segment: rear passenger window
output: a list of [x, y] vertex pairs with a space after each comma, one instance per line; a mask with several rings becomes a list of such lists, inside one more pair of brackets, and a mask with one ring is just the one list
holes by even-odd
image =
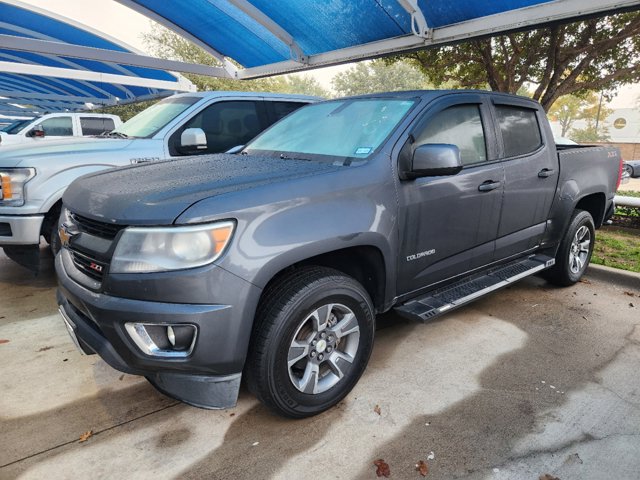
[[109, 118], [91, 117], [81, 117], [80, 120], [82, 132], [82, 135], [100, 135], [101, 133], [108, 132], [114, 130], [115, 126], [113, 119]]
[[426, 144], [450, 144], [455, 145], [459, 148], [462, 162], [466, 165], [483, 162], [487, 160], [486, 142], [480, 112], [478, 105], [460, 105], [448, 108], [431, 117], [423, 130], [414, 135], [415, 139], [414, 148]]
[[536, 111], [532, 109], [500, 105], [496, 107], [498, 120], [504, 147], [504, 156], [509, 157], [522, 155], [530, 153], [538, 149], [542, 144], [542, 140], [539, 126], [536, 115]]
[[204, 131], [207, 141], [207, 150], [201, 150], [200, 153], [220, 153], [240, 145], [244, 145], [260, 133], [262, 129], [258, 115], [256, 103], [252, 101], [226, 101], [212, 104], [196, 115], [184, 125], [184, 129], [191, 128], [199, 128]]
[[278, 121], [299, 108], [305, 104], [298, 102], [272, 102], [275, 117], [275, 121]]
[[72, 121], [71, 117], [52, 117], [54, 118], [47, 119], [40, 123], [46, 136], [73, 136], [73, 130]]

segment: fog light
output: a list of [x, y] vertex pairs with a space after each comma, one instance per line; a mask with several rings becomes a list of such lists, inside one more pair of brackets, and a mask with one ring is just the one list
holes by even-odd
[[156, 324], [126, 323], [125, 328], [127, 332], [136, 345], [147, 355], [161, 357], [185, 357], [191, 354], [195, 345], [197, 330], [195, 325], [185, 324], [162, 325]]

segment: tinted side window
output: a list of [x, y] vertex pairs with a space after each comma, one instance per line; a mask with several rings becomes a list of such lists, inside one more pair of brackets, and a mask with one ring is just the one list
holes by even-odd
[[113, 119], [109, 118], [91, 117], [81, 117], [80, 120], [82, 132], [82, 135], [98, 135], [104, 132], [108, 132], [113, 130], [115, 126]]
[[542, 144], [541, 134], [535, 110], [524, 108], [510, 106], [498, 105], [496, 109], [499, 125], [502, 136], [504, 148], [504, 156], [509, 157], [523, 155], [537, 150]]
[[292, 112], [296, 110], [305, 104], [298, 102], [270, 102], [272, 105], [275, 118], [274, 121], [277, 121], [283, 118]]
[[256, 103], [252, 101], [231, 101], [215, 103], [197, 114], [185, 124], [184, 129], [191, 128], [201, 128], [205, 133], [207, 140], [207, 149], [201, 153], [217, 153], [224, 152], [236, 146], [245, 144], [263, 130], [258, 115]]
[[54, 117], [49, 119], [45, 120], [40, 124], [44, 130], [45, 136], [73, 136], [73, 130], [72, 121], [71, 117]]
[[466, 165], [487, 161], [487, 154], [485, 136], [478, 105], [460, 105], [448, 108], [438, 113], [429, 119], [423, 130], [414, 135], [415, 139], [414, 148], [424, 144], [431, 144], [438, 143], [455, 145], [459, 148], [462, 162]]

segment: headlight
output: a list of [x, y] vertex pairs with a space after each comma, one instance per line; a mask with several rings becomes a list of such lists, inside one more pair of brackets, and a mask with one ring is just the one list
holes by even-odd
[[22, 206], [25, 202], [24, 187], [26, 183], [36, 175], [36, 170], [33, 168], [13, 168], [9, 169], [0, 169], [0, 205], [5, 206]]
[[125, 229], [117, 244], [110, 267], [110, 273], [135, 273], [167, 271], [192, 268], [208, 264], [216, 260], [223, 252], [232, 236], [235, 224], [230, 221], [226, 221], [205, 225], [154, 228], [132, 227]]

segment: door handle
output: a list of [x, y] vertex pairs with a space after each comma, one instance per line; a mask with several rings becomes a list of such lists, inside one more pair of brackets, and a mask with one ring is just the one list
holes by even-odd
[[541, 178], [547, 178], [551, 176], [555, 173], [553, 169], [544, 168], [538, 173], [538, 177]]
[[478, 190], [482, 192], [486, 192], [491, 191], [499, 187], [500, 187], [501, 183], [502, 182], [498, 181], [487, 180], [478, 186]]

